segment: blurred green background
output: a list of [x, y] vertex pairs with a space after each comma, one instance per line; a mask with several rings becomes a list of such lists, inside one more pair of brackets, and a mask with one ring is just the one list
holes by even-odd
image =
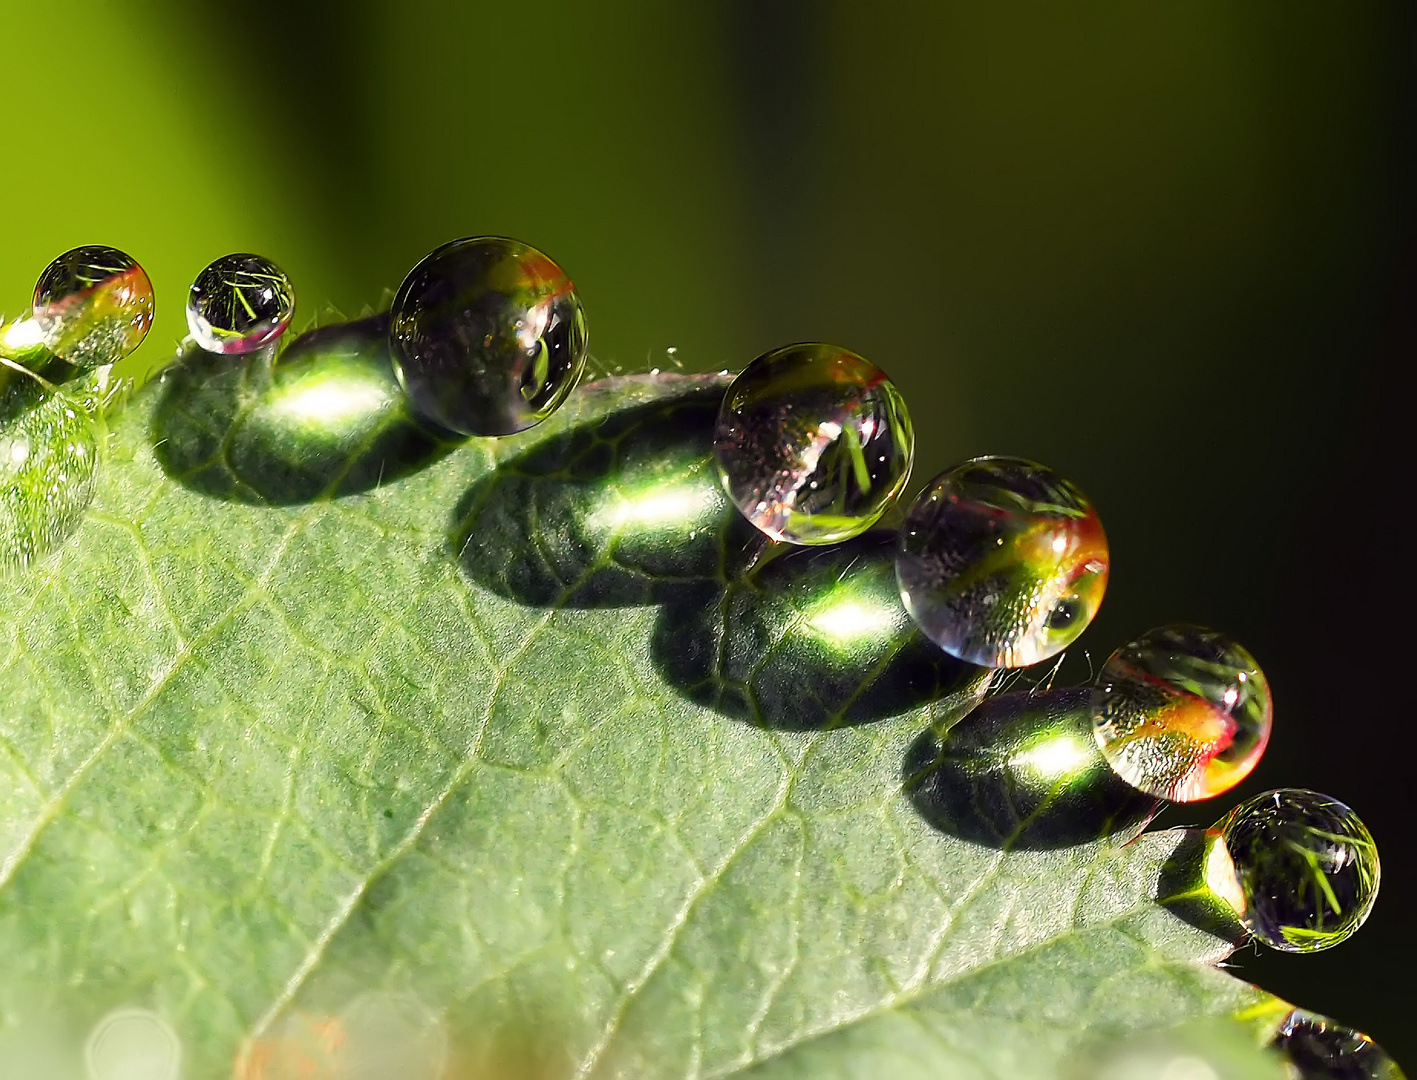
[[48, 259], [81, 242], [121, 246], [146, 265], [158, 291], [158, 323], [134, 362], [140, 370], [163, 364], [182, 332], [185, 288], [204, 263], [233, 249], [266, 253], [291, 272], [301, 300], [296, 324], [377, 305], [427, 250], [460, 234], [509, 233], [549, 251], [579, 283], [600, 364], [632, 370], [665, 364], [668, 347], [691, 369], [734, 367], [790, 339], [834, 340], [877, 360], [906, 392], [921, 438], [916, 486], [956, 459], [988, 451], [1036, 456], [1074, 477], [1098, 503], [1114, 547], [1112, 591], [1069, 664], [1079, 678], [1125, 637], [1177, 618], [1228, 628], [1261, 659], [1277, 695], [1275, 743], [1257, 773], [1232, 797], [1170, 813], [1167, 821], [1208, 824], [1238, 799], [1276, 785], [1314, 786], [1355, 805], [1384, 853], [1384, 891], [1369, 926], [1347, 945], [1316, 957], [1237, 953], [1239, 975], [1369, 1031], [1411, 1068], [1417, 1067], [1417, 947], [1405, 920], [1417, 904], [1406, 580], [1415, 549], [1400, 512], [1414, 472], [1406, 400], [1395, 375], [1417, 355], [1417, 8], [1406, 3], [1012, 4], [779, 0], [505, 4], [378, 0], [22, 4], [0, 0], [9, 165], [0, 176], [6, 232], [0, 248], [0, 310], [17, 314]]

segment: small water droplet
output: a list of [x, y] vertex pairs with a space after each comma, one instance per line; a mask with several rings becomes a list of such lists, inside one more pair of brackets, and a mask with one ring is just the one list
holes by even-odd
[[1098, 675], [1093, 735], [1112, 768], [1131, 785], [1161, 798], [1183, 802], [1211, 798], [1233, 787], [1248, 776], [1263, 755], [1272, 727], [1272, 702], [1266, 679], [1251, 654], [1225, 635], [1199, 627], [1178, 625], [1155, 629], [1114, 651]]
[[90, 1080], [177, 1080], [181, 1059], [181, 1046], [176, 1034], [161, 1016], [151, 1010], [136, 1008], [122, 1008], [109, 1013], [94, 1026], [85, 1044], [85, 1060]]
[[1283, 952], [1316, 952], [1339, 944], [1359, 929], [1370, 913], [1379, 888], [1380, 870], [1377, 848], [1365, 825], [1349, 807], [1325, 795], [1303, 789], [1280, 789], [1261, 794], [1236, 807], [1210, 830], [1221, 837], [1233, 863], [1238, 887], [1226, 900], [1234, 907], [1236, 895], [1244, 904], [1234, 910], [1241, 923], [1258, 940]]
[[287, 329], [295, 309], [295, 293], [290, 279], [276, 264], [261, 256], [247, 253], [235, 253], [220, 258], [203, 269], [190, 287], [186, 315], [189, 330], [199, 346], [212, 353], [239, 354], [254, 351], [277, 340]]
[[1048, 659], [1072, 643], [1089, 624], [1101, 602], [1108, 577], [1108, 548], [1101, 521], [1081, 490], [1046, 467], [1017, 457], [980, 457], [938, 475], [912, 506], [900, 531], [896, 567], [902, 601], [924, 633], [947, 652], [963, 660], [988, 667], [1023, 667]]
[[914, 455], [914, 434], [903, 398], [881, 370], [858, 355], [830, 344], [802, 343], [774, 350], [756, 358], [733, 382], [725, 395], [715, 432], [715, 450], [720, 479], [730, 498], [748, 520], [771, 539], [806, 545], [833, 544], [861, 534], [876, 523], [906, 483]]
[[70, 250], [52, 261], [38, 278], [33, 297], [33, 315], [48, 350], [80, 368], [93, 368], [114, 363], [137, 348], [147, 335], [154, 313], [154, 293], [146, 272], [131, 256], [114, 248], [102, 246], [84, 246]]
[[512, 434], [540, 423], [561, 405], [581, 377], [587, 354], [587, 335], [583, 307], [571, 281], [553, 260], [528, 245], [506, 238], [480, 237], [454, 241], [433, 251], [407, 275], [392, 304], [390, 340], [396, 374], [406, 394], [423, 416], [450, 431], [468, 435], [495, 436]]

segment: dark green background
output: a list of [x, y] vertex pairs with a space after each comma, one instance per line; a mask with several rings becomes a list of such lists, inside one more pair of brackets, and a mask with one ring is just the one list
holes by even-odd
[[665, 366], [669, 346], [690, 369], [734, 367], [790, 339], [834, 340], [877, 360], [905, 391], [920, 433], [919, 484], [955, 459], [991, 451], [1036, 456], [1074, 477], [1099, 505], [1113, 544], [1113, 585], [1097, 622], [1073, 653], [1078, 677], [1128, 635], [1179, 618], [1229, 629], [1261, 659], [1277, 696], [1275, 743], [1257, 772], [1233, 797], [1172, 813], [1167, 820], [1207, 824], [1238, 798], [1278, 785], [1313, 786], [1354, 804], [1374, 831], [1384, 856], [1384, 893], [1367, 928], [1344, 947], [1315, 957], [1237, 953], [1239, 975], [1368, 1030], [1410, 1067], [1417, 1065], [1417, 947], [1407, 921], [1417, 903], [1410, 690], [1412, 536], [1403, 523], [1413, 478], [1409, 409], [1396, 377], [1417, 355], [1417, 15], [1404, 3], [848, 4], [794, 0], [610, 3], [281, 2], [22, 5], [0, 0], [6, 128], [0, 310], [20, 311], [43, 264], [79, 242], [120, 245], [146, 264], [158, 289], [159, 323], [133, 363], [145, 370], [171, 355], [187, 284], [206, 261], [233, 249], [262, 251], [290, 270], [302, 301], [297, 321], [377, 304], [424, 252], [459, 234], [510, 233], [548, 250], [578, 282], [588, 308], [593, 350], [605, 367]]

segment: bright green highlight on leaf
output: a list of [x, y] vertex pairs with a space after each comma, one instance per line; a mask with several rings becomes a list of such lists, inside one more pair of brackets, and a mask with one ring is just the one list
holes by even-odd
[[[541, 1077], [901, 1076], [1064, 1077], [1081, 1051], [1271, 1000], [1212, 967], [1232, 946], [1157, 901], [1193, 833], [1006, 849], [935, 828], [900, 790], [907, 752], [921, 731], [947, 727], [978, 699], [982, 673], [928, 646], [900, 610], [889, 620], [894, 547], [878, 534], [750, 564], [758, 539], [717, 487], [710, 444], [723, 381], [650, 376], [588, 386], [534, 432], [454, 447], [421, 429], [391, 390], [382, 318], [308, 334], [273, 365], [192, 352], [116, 415], [91, 510], [59, 550], [8, 585], [0, 632], [0, 1062], [46, 1060], [54, 1077], [81, 1076], [84, 1041], [114, 1009], [147, 1010], [178, 1036], [184, 1076], [273, 1080], [296, 1052], [335, 1052], [377, 1021], [451, 1077], [486, 1073]], [[350, 408], [345, 424], [309, 403], [323, 395]], [[1259, 1052], [1232, 1076], [1272, 1076]]]

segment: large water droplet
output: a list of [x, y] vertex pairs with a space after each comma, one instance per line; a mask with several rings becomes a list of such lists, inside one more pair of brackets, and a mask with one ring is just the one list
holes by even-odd
[[1379, 888], [1380, 870], [1377, 848], [1365, 825], [1349, 807], [1327, 796], [1303, 789], [1281, 789], [1263, 793], [1237, 806], [1210, 831], [1222, 839], [1234, 868], [1235, 886], [1226, 896], [1243, 925], [1256, 939], [1285, 952], [1315, 952], [1337, 945], [1358, 930], [1369, 915]]
[[925, 634], [953, 656], [988, 667], [1022, 667], [1042, 661], [1068, 646], [1089, 625], [1101, 602], [1108, 577], [1109, 557], [1106, 537], [1094, 508], [1078, 488], [1043, 465], [1012, 457], [980, 457], [937, 476], [913, 505], [900, 532], [896, 566], [902, 600]]
[[0, 372], [0, 575], [26, 568], [55, 549], [79, 524], [93, 497], [99, 450], [95, 421], [86, 409], [67, 391], [45, 387], [32, 377], [16, 372]]
[[48, 350], [79, 367], [90, 368], [111, 364], [135, 350], [147, 335], [154, 313], [154, 293], [146, 272], [132, 257], [117, 249], [103, 246], [86, 246], [73, 249], [55, 259], [41, 274], [34, 291], [33, 313]]
[[552, 259], [528, 245], [506, 238], [479, 237], [452, 241], [429, 254], [406, 276], [392, 304], [390, 338], [397, 377], [419, 413], [443, 428], [466, 435], [496, 436], [513, 434], [541, 422], [560, 406], [582, 375], [587, 352], [587, 335], [582, 305], [570, 279]]
[[1366, 1035], [1318, 1014], [1295, 1008], [1280, 1026], [1272, 1045], [1283, 1057], [1294, 1080], [1404, 1080], [1404, 1074], [1394, 1061]]
[[1192, 801], [1213, 797], [1235, 786], [1252, 772], [1267, 745], [1272, 725], [1272, 702], [1266, 678], [1249, 652], [1225, 635], [1199, 627], [1178, 625], [1155, 629], [1116, 650], [1099, 673], [1093, 732], [1105, 757], [1122, 778], [1145, 792], [1173, 801]]
[[235, 253], [218, 259], [202, 270], [190, 288], [186, 311], [187, 322], [193, 338], [201, 348], [214, 353], [237, 354], [251, 352], [275, 341], [286, 331], [295, 310], [295, 293], [289, 278], [276, 264], [255, 254]]
[[907, 481], [914, 455], [914, 434], [903, 398], [880, 368], [848, 350], [818, 342], [789, 345], [758, 357], [734, 380], [724, 399], [715, 434], [716, 457], [724, 489], [743, 515], [765, 534], [776, 540], [807, 545], [832, 544], [861, 534], [878, 521]]

